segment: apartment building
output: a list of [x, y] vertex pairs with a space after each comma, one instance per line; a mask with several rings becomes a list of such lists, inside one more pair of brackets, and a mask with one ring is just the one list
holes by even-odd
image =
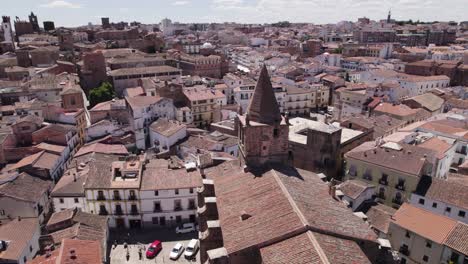
[[376, 195], [382, 203], [392, 207], [397, 208], [404, 202], [409, 200], [411, 195], [416, 189], [422, 176], [433, 176], [434, 162], [433, 160], [436, 155], [433, 151], [409, 145], [402, 145], [391, 142], [378, 146], [373, 143], [366, 143], [352, 150], [345, 154], [346, 164], [345, 179], [359, 179], [365, 182], [376, 186]]
[[115, 90], [118, 95], [122, 95], [124, 89], [138, 86], [138, 81], [140, 78], [153, 77], [157, 77], [163, 80], [169, 80], [181, 75], [181, 70], [170, 66], [162, 65], [164, 66], [136, 67], [138, 68], [122, 68], [110, 71], [108, 75], [111, 79]]
[[127, 108], [130, 114], [130, 124], [135, 135], [135, 141], [138, 149], [146, 149], [149, 144], [149, 128], [152, 123], [159, 118], [175, 119], [175, 108], [172, 99], [155, 96], [137, 96], [135, 97], [125, 97]]
[[200, 173], [196, 170], [189, 170], [171, 160], [153, 159], [147, 163], [143, 172], [143, 178], [140, 191], [140, 196], [143, 216], [142, 218], [144, 227], [158, 227], [171, 226], [185, 222], [190, 222], [195, 223], [197, 220], [197, 188], [201, 186], [201, 178]]
[[428, 177], [423, 177], [420, 182], [416, 191], [412, 194], [409, 202], [413, 206], [427, 210], [435, 214], [442, 215], [463, 223], [468, 224], [468, 185], [463, 181], [462, 177], [451, 176], [447, 179], [440, 179]]
[[49, 202], [48, 194], [51, 190], [53, 182], [39, 179], [26, 173], [11, 173], [4, 177], [0, 185], [0, 220], [4, 223], [8, 222], [16, 218], [36, 218], [38, 223], [40, 224], [44, 223], [45, 219], [51, 208]]
[[282, 103], [284, 104], [283, 111], [287, 112], [291, 115], [295, 116], [304, 115], [308, 115], [312, 107], [313, 107], [312, 102], [312, 96], [313, 92], [308, 89], [300, 88], [293, 86], [285, 86], [286, 95]]
[[191, 87], [185, 87], [183, 91], [185, 98], [185, 104], [190, 108], [193, 119], [193, 124], [198, 127], [207, 126], [214, 121], [214, 112], [218, 106], [220, 106], [224, 103], [225, 105], [226, 97], [218, 90], [212, 89], [205, 86], [195, 86]]
[[130, 156], [121, 158], [113, 157], [104, 158], [88, 163], [89, 168], [88, 177], [84, 186], [87, 203], [86, 207], [90, 213], [102, 215], [109, 215], [109, 227], [126, 228], [138, 228], [142, 226], [142, 214], [139, 196], [139, 190], [141, 185], [143, 165], [145, 161], [145, 156]]
[[394, 215], [389, 226], [389, 238], [393, 249], [399, 251], [400, 263], [409, 263], [407, 264], [420, 263], [438, 264], [441, 263], [465, 263], [468, 259], [467, 255], [466, 244], [468, 240], [468, 236], [466, 232], [468, 229], [468, 225], [449, 218], [405, 203], [399, 209]]

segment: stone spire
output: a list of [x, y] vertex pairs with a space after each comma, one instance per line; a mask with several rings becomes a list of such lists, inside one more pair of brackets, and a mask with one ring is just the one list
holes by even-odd
[[250, 121], [266, 124], [280, 123], [282, 119], [277, 101], [275, 96], [266, 65], [263, 66], [252, 97], [249, 105], [245, 114], [248, 115]]

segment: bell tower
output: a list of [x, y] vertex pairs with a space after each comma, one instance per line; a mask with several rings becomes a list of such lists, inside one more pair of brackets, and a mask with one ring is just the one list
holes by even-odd
[[240, 157], [243, 163], [249, 166], [259, 167], [271, 162], [279, 162], [286, 163], [288, 159], [288, 138], [289, 128], [286, 119], [281, 116], [279, 107], [277, 102], [266, 66], [264, 65], [262, 69], [249, 105], [244, 115], [239, 115], [237, 119], [237, 124], [239, 136], [239, 141]]

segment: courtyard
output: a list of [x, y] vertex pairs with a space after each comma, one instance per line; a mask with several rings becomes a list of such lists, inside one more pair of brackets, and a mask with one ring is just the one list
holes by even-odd
[[[174, 228], [166, 229], [145, 229], [123, 230], [111, 230], [111, 234], [109, 240], [109, 263], [114, 264], [139, 263], [200, 263], [200, 258], [199, 249], [195, 259], [189, 260], [184, 257], [183, 254], [176, 260], [169, 259], [169, 254], [175, 244], [181, 242], [185, 248], [189, 241], [194, 238], [198, 238], [198, 232], [193, 232], [185, 234], [176, 234]], [[156, 240], [160, 240], [162, 243], [162, 249], [155, 258], [149, 259], [146, 258], [146, 250], [151, 243]], [[127, 249], [129, 253], [129, 259], [127, 262]], [[125, 248], [125, 243], [127, 243], [127, 248]], [[141, 251], [141, 260], [139, 251]], [[117, 242], [115, 246], [115, 241]]]

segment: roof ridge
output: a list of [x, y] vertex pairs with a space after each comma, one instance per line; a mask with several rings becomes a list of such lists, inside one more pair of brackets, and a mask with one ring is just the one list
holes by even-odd
[[306, 218], [298, 207], [296, 203], [283, 183], [279, 177], [274, 169], [272, 169], [273, 175], [274, 178], [277, 183], [290, 204], [298, 216], [303, 225], [307, 228], [306, 232], [321, 260], [324, 264], [330, 264], [330, 261], [329, 261], [327, 256], [321, 246], [318, 242], [313, 234], [311, 229], [309, 223]]

